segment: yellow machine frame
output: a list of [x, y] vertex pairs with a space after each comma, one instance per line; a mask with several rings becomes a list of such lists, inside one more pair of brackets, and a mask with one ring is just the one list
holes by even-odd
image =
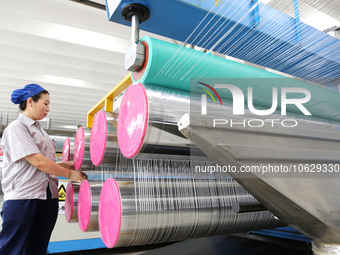
[[100, 100], [96, 105], [92, 107], [92, 109], [88, 111], [87, 116], [87, 126], [88, 128], [92, 128], [93, 120], [94, 120], [94, 116], [96, 113], [104, 108], [105, 111], [113, 111], [113, 102], [114, 98], [120, 94], [122, 92], [129, 86], [132, 84], [131, 75], [132, 74], [129, 74], [121, 80], [117, 85]]

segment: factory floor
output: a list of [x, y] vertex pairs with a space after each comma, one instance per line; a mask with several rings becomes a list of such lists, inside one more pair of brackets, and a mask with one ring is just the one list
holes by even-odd
[[147, 246], [123, 248], [103, 249], [83, 251], [63, 253], [57, 253], [61, 255], [132, 255], [142, 254], [147, 255], [216, 255], [267, 255], [312, 255], [311, 247], [310, 243], [271, 237], [266, 237], [258, 235], [246, 234], [240, 234], [238, 235], [220, 236], [192, 239], [174, 243]]

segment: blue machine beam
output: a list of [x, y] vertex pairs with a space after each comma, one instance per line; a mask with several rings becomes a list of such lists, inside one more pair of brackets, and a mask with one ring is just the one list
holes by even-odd
[[295, 19], [296, 27], [297, 38], [299, 42], [301, 42], [301, 38], [300, 23], [300, 16], [299, 9], [298, 0], [293, 0], [294, 8]]
[[[334, 87], [339, 84], [340, 76], [340, 40], [337, 39], [301, 22], [277, 10], [256, 1], [246, 0], [225, 0], [221, 1], [211, 0], [164, 0], [160, 1], [150, 0], [106, 0], [107, 12], [110, 21], [130, 26], [129, 22], [124, 20], [121, 14], [121, 10], [126, 4], [133, 3], [143, 4], [149, 8], [151, 15], [149, 19], [141, 24], [140, 29], [147, 31], [222, 53], [302, 78]], [[298, 4], [295, 0], [295, 11]]]

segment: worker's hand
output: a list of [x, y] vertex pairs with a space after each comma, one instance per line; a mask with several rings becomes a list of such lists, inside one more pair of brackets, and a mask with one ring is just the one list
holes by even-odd
[[74, 161], [68, 161], [66, 162], [62, 162], [62, 166], [70, 170], [75, 170], [74, 165]]
[[80, 171], [77, 171], [71, 170], [71, 174], [70, 177], [71, 181], [78, 182], [80, 183], [88, 178], [86, 174]]

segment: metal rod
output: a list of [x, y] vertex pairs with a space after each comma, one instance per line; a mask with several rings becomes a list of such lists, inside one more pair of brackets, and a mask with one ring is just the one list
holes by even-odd
[[132, 31], [131, 39], [132, 43], [138, 43], [139, 41], [139, 29], [140, 21], [138, 13], [136, 15], [135, 13], [132, 17], [131, 23]]

